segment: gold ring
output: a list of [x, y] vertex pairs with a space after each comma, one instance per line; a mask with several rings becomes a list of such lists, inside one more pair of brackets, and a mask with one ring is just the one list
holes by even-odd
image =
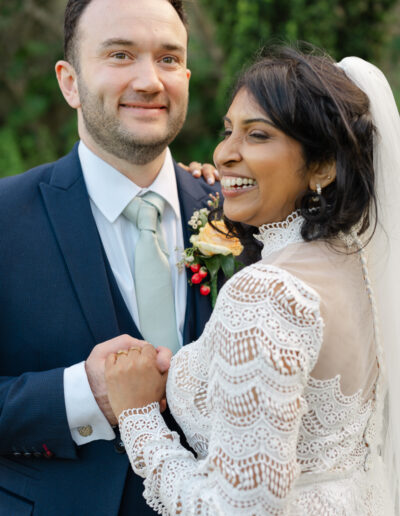
[[120, 351], [116, 352], [116, 356], [125, 355], [127, 356], [128, 355], [128, 351], [126, 350], [118, 350]]
[[133, 346], [129, 348], [129, 351], [133, 350], [135, 351], [139, 351], [137, 352], [141, 353], [141, 348], [136, 346]]

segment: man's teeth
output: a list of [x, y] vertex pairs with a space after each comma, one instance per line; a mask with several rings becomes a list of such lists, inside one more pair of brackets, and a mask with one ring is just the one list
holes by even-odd
[[246, 189], [254, 186], [257, 184], [255, 180], [251, 178], [241, 177], [223, 177], [221, 180], [221, 184], [224, 189], [229, 190]]

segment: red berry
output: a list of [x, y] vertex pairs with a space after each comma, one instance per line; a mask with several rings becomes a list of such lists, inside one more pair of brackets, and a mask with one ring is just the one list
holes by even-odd
[[207, 296], [208, 294], [209, 296], [210, 291], [210, 287], [207, 285], [201, 285], [200, 290], [201, 295]]
[[198, 272], [204, 280], [205, 277], [207, 277], [208, 273], [207, 269], [205, 267], [201, 267], [201, 268]]
[[194, 273], [198, 273], [201, 267], [201, 265], [197, 263], [196, 264], [192, 264], [190, 267], [191, 271]]
[[191, 281], [193, 284], [197, 284], [201, 283], [202, 279], [203, 279], [201, 275], [198, 273], [196, 273], [192, 275]]

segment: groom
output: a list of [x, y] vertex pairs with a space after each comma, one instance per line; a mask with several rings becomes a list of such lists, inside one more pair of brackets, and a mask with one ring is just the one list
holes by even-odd
[[[155, 514], [143, 501], [141, 480], [132, 473], [126, 456], [113, 427], [116, 422], [108, 404], [103, 374], [105, 356], [132, 345], [132, 337], [142, 339], [141, 327], [161, 330], [167, 344], [176, 348], [198, 338], [211, 312], [209, 299], [199, 295], [198, 289], [187, 289], [187, 272], [177, 270], [178, 249], [190, 245], [187, 223], [195, 209], [205, 206], [212, 188], [190, 176], [175, 164], [167, 147], [182, 127], [186, 114], [190, 73], [186, 66], [187, 33], [181, 0], [68, 0], [65, 19], [65, 59], [55, 65], [60, 88], [68, 104], [77, 111], [80, 141], [69, 154], [58, 161], [0, 181], [0, 516], [118, 516]], [[149, 192], [162, 206], [158, 230], [167, 252], [171, 301], [156, 309], [157, 285], [138, 291], [141, 275], [134, 257], [142, 231], [132, 200]], [[153, 298], [155, 306], [143, 309], [143, 297]], [[167, 337], [172, 315], [171, 338]]]

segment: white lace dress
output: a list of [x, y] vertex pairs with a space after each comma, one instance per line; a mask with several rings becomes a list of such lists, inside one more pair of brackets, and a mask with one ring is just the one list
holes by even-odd
[[120, 430], [134, 472], [145, 478], [145, 497], [148, 504], [162, 515], [204, 515], [389, 516], [393, 513], [388, 503], [384, 470], [379, 455], [379, 426], [382, 391], [372, 296], [369, 291], [365, 265], [359, 253], [348, 253], [340, 240], [341, 252], [322, 242], [305, 243], [299, 234], [303, 218], [293, 213], [284, 223], [261, 226], [259, 239], [264, 243], [262, 260], [236, 274], [221, 290], [214, 312], [201, 337], [195, 342], [183, 348], [172, 360], [167, 387], [167, 396], [170, 408], [197, 456], [181, 447], [177, 434], [167, 429], [156, 402], [144, 408], [125, 411], [120, 417]]

